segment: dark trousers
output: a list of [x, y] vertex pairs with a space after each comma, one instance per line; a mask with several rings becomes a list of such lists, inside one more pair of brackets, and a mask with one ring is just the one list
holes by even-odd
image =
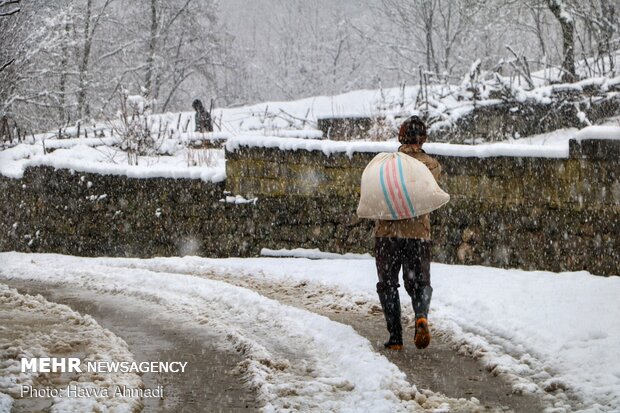
[[398, 297], [397, 290], [399, 286], [399, 272], [402, 266], [404, 285], [406, 290], [411, 298], [416, 317], [427, 317], [432, 293], [430, 274], [431, 248], [431, 241], [419, 239], [393, 238], [383, 238], [377, 237], [375, 245], [375, 257], [378, 276], [377, 291], [380, 296], [393, 297]]

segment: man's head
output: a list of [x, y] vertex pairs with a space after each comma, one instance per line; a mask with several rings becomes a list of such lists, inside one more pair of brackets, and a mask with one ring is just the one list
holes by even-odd
[[398, 137], [401, 144], [416, 144], [420, 145], [426, 142], [427, 136], [427, 131], [425, 122], [417, 116], [412, 116], [402, 123], [400, 128]]
[[192, 104], [193, 109], [196, 111], [202, 112], [204, 109], [202, 102], [198, 99], [195, 99]]

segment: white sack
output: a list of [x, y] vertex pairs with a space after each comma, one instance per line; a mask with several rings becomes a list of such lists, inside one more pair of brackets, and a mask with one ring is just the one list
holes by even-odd
[[404, 153], [397, 152], [393, 153], [380, 153], [368, 164], [363, 173], [361, 183], [361, 195], [357, 213], [358, 217], [362, 218], [386, 220], [396, 220], [407, 219], [426, 214], [439, 208], [449, 202], [450, 196], [440, 188], [430, 171], [425, 164]]

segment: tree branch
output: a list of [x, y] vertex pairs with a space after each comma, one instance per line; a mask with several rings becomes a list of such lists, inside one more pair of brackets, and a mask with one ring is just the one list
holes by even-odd
[[0, 12], [0, 17], [6, 17], [17, 13], [21, 10], [19, 7], [7, 12]]
[[15, 58], [12, 59], [0, 67], [0, 72], [1, 72], [7, 68], [9, 66], [15, 61]]

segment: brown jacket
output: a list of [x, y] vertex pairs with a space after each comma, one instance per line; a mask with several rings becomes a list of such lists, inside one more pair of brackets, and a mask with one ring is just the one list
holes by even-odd
[[[429, 213], [415, 218], [391, 221], [387, 220], [377, 220], [375, 227], [375, 237], [404, 238], [413, 238], [431, 240], [431, 230]], [[441, 170], [441, 166], [438, 161], [428, 155], [417, 145], [401, 145], [398, 150], [424, 163], [429, 169], [437, 181], [439, 181]]]

